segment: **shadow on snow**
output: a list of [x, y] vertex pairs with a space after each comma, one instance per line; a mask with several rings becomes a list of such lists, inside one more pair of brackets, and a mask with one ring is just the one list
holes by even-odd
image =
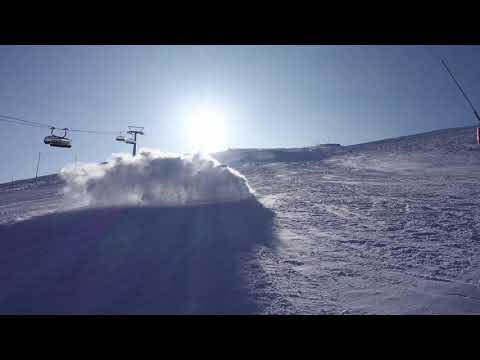
[[273, 213], [254, 199], [237, 202], [183, 207], [144, 207], [88, 209], [53, 214], [6, 226], [0, 226], [0, 313], [5, 314], [247, 314], [259, 311], [242, 278], [239, 266], [241, 256], [257, 245], [271, 246], [274, 239], [272, 228]]

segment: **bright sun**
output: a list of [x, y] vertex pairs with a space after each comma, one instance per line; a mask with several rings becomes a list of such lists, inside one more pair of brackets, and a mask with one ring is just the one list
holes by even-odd
[[193, 146], [195, 151], [199, 151], [207, 153], [211, 153], [223, 150], [226, 148], [226, 137], [224, 117], [221, 113], [210, 109], [202, 109], [194, 112], [190, 117], [190, 121], [188, 127], [189, 141]]

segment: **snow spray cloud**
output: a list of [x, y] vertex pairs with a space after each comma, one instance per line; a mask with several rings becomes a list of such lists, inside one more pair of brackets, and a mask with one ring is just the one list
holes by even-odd
[[142, 149], [139, 154], [134, 157], [128, 154], [113, 154], [108, 162], [100, 164], [67, 165], [59, 172], [66, 183], [64, 190], [66, 196], [73, 200], [84, 202], [91, 206], [154, 205], [183, 205], [195, 203], [205, 203], [221, 201], [232, 201], [246, 199], [253, 196], [253, 191], [250, 187], [245, 177], [235, 170], [223, 165], [208, 155], [195, 154], [186, 156], [166, 154], [154, 150]]

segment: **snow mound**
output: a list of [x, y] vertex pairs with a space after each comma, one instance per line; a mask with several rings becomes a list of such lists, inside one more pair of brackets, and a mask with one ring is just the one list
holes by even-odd
[[188, 155], [165, 154], [155, 150], [143, 149], [134, 157], [128, 154], [113, 154], [108, 162], [100, 164], [85, 164], [75, 167], [70, 163], [59, 172], [66, 183], [64, 190], [65, 195], [74, 200], [79, 200], [91, 206], [156, 205], [166, 205], [171, 206], [186, 205], [194, 203], [205, 203], [242, 200], [253, 196], [253, 192], [244, 176], [232, 168], [222, 165], [216, 160], [207, 155], [198, 154]]

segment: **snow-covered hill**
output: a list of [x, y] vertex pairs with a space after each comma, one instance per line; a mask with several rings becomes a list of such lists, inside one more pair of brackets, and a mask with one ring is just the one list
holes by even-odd
[[236, 201], [171, 206], [79, 208], [62, 195], [63, 179], [53, 176], [0, 185], [0, 313], [170, 313], [381, 314], [480, 313], [480, 148], [476, 144], [474, 127], [439, 131], [351, 146], [332, 145], [298, 149], [252, 149], [234, 150], [214, 155], [222, 162], [229, 164], [241, 173], [255, 191], [255, 197]]
[[344, 165], [353, 168], [360, 168], [381, 169], [387, 171], [426, 171], [436, 174], [450, 172], [452, 176], [469, 173], [473, 171], [477, 171], [480, 157], [480, 148], [476, 141], [476, 129], [471, 127], [439, 130], [426, 133], [373, 142], [345, 147], [341, 157], [335, 157], [333, 161], [341, 161]]
[[275, 162], [287, 162], [310, 161], [316, 161], [324, 159], [332, 155], [333, 154], [341, 152], [341, 145], [337, 144], [325, 144], [312, 147], [298, 148], [294, 148], [258, 149], [230, 149], [226, 151], [214, 154], [215, 158], [224, 163], [227, 163], [232, 165], [250, 163]]

